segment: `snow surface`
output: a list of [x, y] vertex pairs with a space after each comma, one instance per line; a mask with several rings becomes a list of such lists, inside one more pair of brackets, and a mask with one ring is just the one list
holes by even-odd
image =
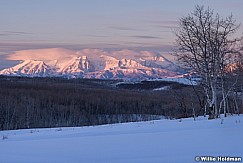
[[43, 129], [31, 129], [7, 131], [1, 131], [0, 135], [8, 138], [0, 140], [0, 162], [9, 163], [33, 163], [52, 162], [65, 163], [69, 162], [76, 163], [102, 162], [127, 163], [127, 162], [138, 163], [149, 162], [147, 163], [176, 162], [183, 162], [187, 163], [194, 162], [195, 156], [232, 156], [243, 157], [243, 115], [228, 117], [223, 119], [207, 120], [202, 116], [195, 121], [191, 118], [179, 120], [161, 120], [145, 122], [128, 123], [107, 125], [88, 127], [78, 127]]
[[171, 87], [169, 86], [165, 86], [158, 88], [152, 90], [155, 91], [162, 91], [171, 89]]
[[149, 81], [162, 81], [175, 82], [187, 85], [197, 85], [200, 80], [199, 78], [194, 78], [190, 79], [183, 77], [182, 77], [180, 75], [173, 77], [169, 77], [157, 79], [153, 79]]

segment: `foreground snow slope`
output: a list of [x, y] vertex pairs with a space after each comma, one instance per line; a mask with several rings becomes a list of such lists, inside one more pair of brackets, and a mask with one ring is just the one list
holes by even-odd
[[207, 120], [203, 117], [199, 118], [195, 121], [192, 119], [172, 120], [165, 120], [107, 125], [91, 127], [67, 128], [39, 129], [8, 131], [1, 131], [0, 136], [5, 136], [8, 138], [0, 141], [0, 161], [5, 163], [14, 162], [30, 163], [31, 162], [64, 162], [62, 163], [70, 162], [74, 163], [89, 162], [113, 162], [117, 163], [132, 162], [154, 162], [194, 162], [194, 157], [207, 155], [212, 156], [232, 156], [243, 157], [243, 116], [238, 116], [228, 117], [223, 120], [223, 124], [221, 124], [222, 119], [212, 120]]

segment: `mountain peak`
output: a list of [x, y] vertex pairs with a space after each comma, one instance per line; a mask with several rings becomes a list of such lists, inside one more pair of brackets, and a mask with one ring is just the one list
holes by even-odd
[[13, 67], [8, 68], [1, 71], [0, 70], [0, 74], [7, 75], [24, 76], [36, 76], [45, 77], [53, 74], [54, 72], [54, 71], [51, 67], [44, 63], [44, 61], [32, 60], [27, 60]]
[[[130, 79], [134, 80], [139, 79], [158, 78], [175, 76], [182, 72], [181, 68], [160, 54], [146, 51], [136, 52], [131, 50], [123, 49], [125, 50], [107, 52], [103, 50], [97, 49], [84, 49], [77, 52], [73, 52], [68, 55], [64, 54], [62, 58], [58, 53], [55, 53], [61, 49], [51, 49], [51, 53], [54, 51], [56, 56], [59, 56], [59, 58], [56, 57], [52, 60], [45, 59], [39, 59], [42, 57], [37, 57], [37, 60], [29, 59], [24, 60], [19, 64], [15, 66], [0, 71], [0, 74], [4, 75], [27, 76], [41, 76], [39, 77], [52, 76], [69, 77], [82, 78], [84, 77], [89, 78], [95, 78], [118, 79]], [[44, 55], [48, 55], [48, 53]]]

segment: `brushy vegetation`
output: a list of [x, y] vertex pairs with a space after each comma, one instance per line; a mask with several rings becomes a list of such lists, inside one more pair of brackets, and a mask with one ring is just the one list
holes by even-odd
[[[14, 77], [1, 77], [0, 79], [0, 130], [18, 129], [25, 128], [60, 127], [65, 126], [74, 126], [97, 125], [103, 124], [158, 119], [162, 116], [169, 118], [179, 118], [192, 116], [195, 111], [196, 115], [203, 115], [203, 109], [200, 105], [199, 96], [201, 96], [200, 90], [195, 93], [192, 87], [173, 83], [166, 83], [162, 82], [160, 84], [153, 82], [143, 82], [146, 84], [145, 89], [132, 89], [115, 84], [121, 81], [89, 79], [73, 79], [51, 78], [36, 78]], [[168, 90], [162, 91], [154, 91], [146, 88], [154, 88], [149, 84], [163, 86], [163, 83], [167, 86], [175, 86]]]

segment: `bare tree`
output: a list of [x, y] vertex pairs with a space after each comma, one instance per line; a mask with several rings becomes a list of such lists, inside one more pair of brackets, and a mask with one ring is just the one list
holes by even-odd
[[232, 15], [225, 18], [221, 18], [218, 14], [214, 14], [213, 10], [209, 8], [206, 9], [202, 6], [196, 6], [194, 11], [187, 16], [180, 19], [180, 28], [175, 33], [177, 37], [176, 44], [177, 42], [178, 48], [175, 54], [179, 62], [183, 63], [185, 66], [190, 68], [200, 76], [201, 80], [201, 84], [204, 90], [205, 96], [207, 99], [207, 105], [209, 109], [210, 118], [215, 118], [219, 116], [219, 107], [218, 102], [219, 96], [219, 92], [223, 92], [223, 98], [226, 99], [225, 95], [228, 93], [225, 93], [223, 80], [225, 73], [225, 67], [230, 61], [230, 56], [235, 53], [234, 45], [239, 40], [232, 37], [239, 27], [234, 19]]

